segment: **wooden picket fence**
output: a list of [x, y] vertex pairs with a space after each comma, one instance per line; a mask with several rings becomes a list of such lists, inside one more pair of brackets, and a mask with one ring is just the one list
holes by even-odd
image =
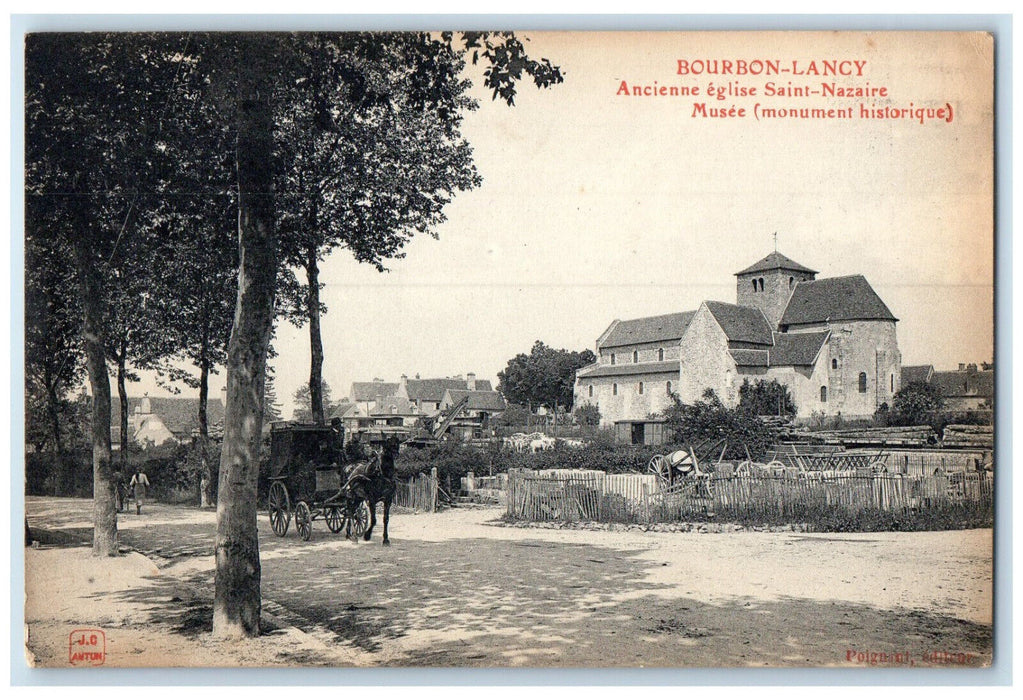
[[507, 514], [512, 518], [535, 521], [675, 522], [695, 517], [713, 516], [719, 520], [735, 517], [746, 519], [798, 518], [836, 512], [853, 514], [866, 509], [891, 512], [908, 512], [953, 506], [988, 508], [993, 506], [993, 477], [986, 472], [958, 472], [942, 475], [827, 473], [804, 473], [797, 476], [763, 475], [719, 477], [709, 476], [682, 482], [668, 489], [658, 489], [648, 481], [648, 475], [606, 475], [599, 472], [580, 472], [563, 474], [539, 473], [511, 470], [508, 479]]
[[438, 495], [438, 484], [437, 471], [434, 467], [429, 474], [418, 474], [406, 480], [398, 480], [394, 501], [394, 505], [416, 511], [425, 512], [433, 512], [437, 511]]

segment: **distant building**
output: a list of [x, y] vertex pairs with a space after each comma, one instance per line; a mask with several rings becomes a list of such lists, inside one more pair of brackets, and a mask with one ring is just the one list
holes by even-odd
[[504, 397], [498, 392], [490, 390], [479, 390], [473, 391], [457, 389], [447, 389], [441, 401], [441, 410], [446, 411], [467, 397], [468, 402], [462, 412], [453, 420], [449, 432], [467, 438], [482, 437], [488, 434], [490, 430], [490, 422], [495, 416], [502, 414], [507, 407]]
[[697, 310], [624, 321], [615, 320], [597, 340], [597, 362], [576, 372], [575, 405], [594, 404], [600, 409], [602, 425], [645, 419], [670, 405], [672, 392], [688, 403], [698, 400], [706, 389], [712, 389], [727, 407], [737, 405], [742, 381], [775, 380], [787, 387], [802, 418], [817, 414], [853, 417], [870, 416], [901, 387], [901, 359], [896, 336], [896, 318], [862, 275], [816, 279], [817, 272], [775, 252], [736, 274], [736, 304], [705, 300]]
[[[199, 398], [165, 397], [145, 397], [128, 397], [128, 427], [130, 440], [143, 447], [157, 446], [170, 442], [177, 444], [188, 444], [197, 436], [199, 428], [198, 421]], [[221, 435], [223, 430], [224, 398], [210, 398], [207, 402], [207, 412], [208, 430], [212, 436]], [[120, 397], [113, 397], [111, 405], [111, 437], [113, 450], [120, 449]]]
[[475, 374], [469, 373], [465, 378], [457, 377], [422, 379], [418, 376], [411, 379], [403, 375], [398, 383], [389, 383], [377, 378], [370, 382], [353, 382], [349, 399], [364, 409], [367, 415], [393, 407], [396, 414], [413, 416], [424, 415], [434, 415], [441, 410], [446, 391], [474, 391], [491, 392], [492, 388], [489, 380], [477, 380]]
[[938, 389], [944, 399], [946, 410], [961, 410], [992, 409], [994, 404], [994, 369], [992, 364], [984, 363], [979, 367], [975, 364], [960, 363], [958, 370], [946, 371], [935, 371], [932, 365], [916, 366], [903, 368], [902, 378], [904, 386], [914, 382], [923, 382], [931, 385]]

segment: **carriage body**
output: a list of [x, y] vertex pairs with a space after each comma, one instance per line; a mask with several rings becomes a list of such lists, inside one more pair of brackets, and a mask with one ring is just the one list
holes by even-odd
[[323, 517], [332, 532], [340, 532], [351, 521], [357, 535], [364, 531], [369, 519], [365, 505], [353, 502], [345, 488], [346, 465], [342, 433], [329, 426], [291, 423], [274, 423], [271, 427], [271, 473], [267, 500], [271, 527], [275, 534], [282, 537], [286, 535], [293, 516], [300, 536], [306, 540], [310, 539], [312, 520]]

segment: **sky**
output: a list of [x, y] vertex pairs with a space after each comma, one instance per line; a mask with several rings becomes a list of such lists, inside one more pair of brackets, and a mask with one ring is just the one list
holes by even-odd
[[[339, 249], [322, 264], [325, 377], [336, 400], [346, 396], [353, 381], [474, 374], [493, 383], [510, 358], [529, 349], [536, 340], [571, 350], [590, 349], [611, 321], [695, 309], [705, 299], [734, 302], [736, 273], [776, 249], [825, 277], [863, 273], [897, 318], [903, 363], [949, 368], [993, 358], [993, 230], [991, 45], [979, 34], [651, 33], [525, 33], [531, 55], [548, 57], [564, 71], [565, 83], [541, 92], [524, 83], [511, 109], [476, 87], [480, 108], [463, 123], [484, 185], [453, 200], [436, 239], [422, 234], [383, 275]], [[753, 107], [857, 109], [860, 103], [873, 108], [952, 107], [952, 122], [938, 120], [837, 118], [826, 119], [752, 118]], [[309, 374], [309, 332], [281, 323], [274, 345], [280, 355], [272, 361], [278, 395], [289, 415], [292, 396]], [[777, 75], [678, 75], [678, 61], [757, 61], [773, 60], [791, 72]], [[767, 82], [819, 89], [821, 82], [886, 89], [887, 97], [847, 98], [765, 96]], [[756, 88], [756, 96], [714, 98], [687, 96], [642, 97], [622, 94], [622, 80], [629, 87], [664, 86]], [[694, 117], [697, 104], [746, 110], [746, 117]], [[830, 60], [861, 75], [826, 77], [794, 74], [823, 67]], [[129, 392], [162, 394], [150, 377]]]

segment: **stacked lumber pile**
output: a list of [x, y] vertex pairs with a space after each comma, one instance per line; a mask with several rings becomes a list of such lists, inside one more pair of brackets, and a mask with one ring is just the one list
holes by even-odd
[[852, 445], [905, 446], [922, 447], [936, 442], [936, 434], [930, 426], [923, 426], [886, 427], [880, 428], [860, 428], [844, 430], [821, 430], [813, 431], [811, 435], [825, 444], [850, 446]]
[[947, 425], [943, 431], [942, 444], [945, 447], [964, 448], [993, 449], [993, 426], [973, 425]]

